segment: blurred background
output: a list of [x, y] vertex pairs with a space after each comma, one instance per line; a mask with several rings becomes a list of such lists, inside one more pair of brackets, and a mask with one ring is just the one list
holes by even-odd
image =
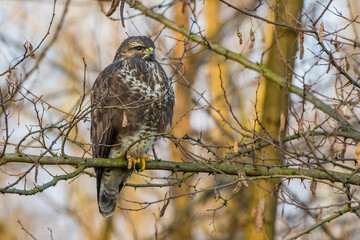
[[[177, 95], [173, 123], [168, 135], [157, 142], [155, 149], [158, 158], [171, 161], [197, 162], [230, 162], [300, 167], [356, 172], [355, 149], [359, 137], [337, 133], [345, 127], [304, 99], [305, 94], [291, 94], [291, 90], [265, 78], [260, 73], [210, 50], [208, 46], [187, 39], [188, 37], [170, 29], [158, 20], [145, 16], [138, 6], [132, 7], [126, 2], [123, 12], [125, 27], [121, 23], [119, 7], [110, 18], [105, 15], [111, 5], [110, 1], [80, 0], [0, 0], [0, 86], [3, 100], [0, 118], [0, 150], [9, 153], [60, 155], [91, 157], [90, 145], [89, 94], [96, 77], [111, 62], [120, 43], [129, 36], [146, 35], [155, 41], [157, 58], [171, 78]], [[358, 203], [358, 187], [300, 177], [261, 181], [253, 178], [239, 186], [233, 183], [236, 176], [178, 173], [163, 171], [146, 171], [132, 175], [119, 197], [119, 207], [112, 218], [104, 219], [98, 212], [96, 200], [96, 184], [92, 169], [68, 181], [62, 181], [40, 193], [27, 196], [6, 193], [0, 195], [0, 239], [284, 239], [306, 230], [337, 211]], [[349, 121], [353, 129], [359, 129], [359, 88], [343, 74], [339, 74], [336, 65], [355, 80], [359, 77], [359, 2], [354, 0], [338, 1], [312, 1], [306, 0], [272, 1], [231, 0], [227, 1], [207, 0], [196, 1], [144, 0], [142, 4], [146, 7], [196, 34], [220, 45], [255, 63], [263, 64], [294, 86], [312, 92], [320, 101], [335, 109], [337, 114]], [[8, 163], [0, 167], [1, 188], [31, 189], [52, 180], [54, 176], [75, 171], [71, 166], [44, 166], [21, 163]], [[342, 216], [317, 227], [301, 239], [358, 239], [360, 220], [355, 213], [347, 213]], [[248, 15], [228, 6], [227, 2], [248, 13]], [[263, 19], [289, 26], [276, 26]], [[30, 53], [35, 49], [34, 53], [24, 59], [25, 52]], [[180, 61], [181, 68], [175, 72]]]

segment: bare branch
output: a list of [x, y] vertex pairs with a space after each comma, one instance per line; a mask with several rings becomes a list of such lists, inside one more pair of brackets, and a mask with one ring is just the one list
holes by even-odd
[[[247, 176], [264, 176], [265, 179], [273, 177], [280, 178], [284, 176], [297, 176], [301, 175], [313, 178], [328, 180], [334, 182], [339, 182], [360, 185], [360, 174], [351, 174], [333, 171], [329, 170], [325, 171], [317, 168], [309, 169], [284, 167], [264, 166], [251, 166], [244, 166], [244, 170]], [[42, 165], [68, 165], [83, 166], [82, 171], [87, 167], [115, 167], [128, 168], [127, 160], [123, 158], [115, 159], [91, 158], [84, 158], [68, 156], [44, 156], [28, 155], [6, 154], [1, 158], [1, 165], [12, 162], [34, 163], [35, 162]], [[238, 166], [231, 164], [226, 164], [197, 162], [196, 163], [190, 162], [175, 162], [154, 160], [146, 163], [146, 170], [165, 170], [175, 172], [195, 172], [214, 173], [212, 174], [221, 173], [238, 176]], [[80, 173], [78, 170], [73, 173], [75, 177]]]

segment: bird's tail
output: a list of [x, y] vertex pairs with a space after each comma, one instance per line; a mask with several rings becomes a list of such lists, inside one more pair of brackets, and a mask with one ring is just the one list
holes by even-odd
[[120, 191], [125, 184], [128, 178], [131, 174], [129, 170], [118, 168], [96, 168], [97, 186], [97, 195], [99, 211], [103, 217], [108, 217], [112, 216], [116, 208], [117, 203], [118, 195]]

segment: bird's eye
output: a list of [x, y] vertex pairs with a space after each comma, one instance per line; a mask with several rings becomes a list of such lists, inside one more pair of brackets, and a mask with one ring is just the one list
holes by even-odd
[[134, 48], [138, 51], [144, 50], [143, 49], [143, 47], [141, 46], [137, 46]]

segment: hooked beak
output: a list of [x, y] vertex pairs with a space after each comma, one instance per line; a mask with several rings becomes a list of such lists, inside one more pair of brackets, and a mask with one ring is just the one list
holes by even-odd
[[153, 59], [155, 56], [155, 49], [151, 47], [149, 47], [146, 51], [146, 53], [152, 57]]

